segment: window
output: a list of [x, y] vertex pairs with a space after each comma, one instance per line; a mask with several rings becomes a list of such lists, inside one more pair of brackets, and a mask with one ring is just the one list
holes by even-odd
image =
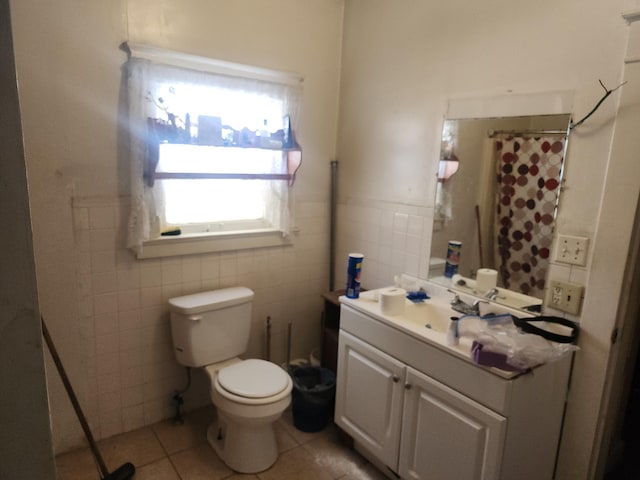
[[[188, 240], [193, 248], [194, 237], [202, 244], [204, 237], [234, 236], [234, 248], [262, 246], [285, 243], [290, 231], [290, 189], [301, 161], [301, 149], [295, 140], [294, 127], [301, 91], [301, 79], [288, 74], [131, 45], [131, 57], [128, 63], [129, 122], [131, 135], [132, 205], [128, 244], [140, 257], [155, 256], [147, 247], [165, 246], [157, 250], [161, 256], [176, 251], [175, 245]], [[225, 249], [226, 242], [217, 241], [218, 247], [200, 245], [201, 251]], [[165, 238], [161, 234], [179, 231], [180, 237]], [[261, 243], [257, 234], [268, 235], [267, 244]], [[251, 240], [238, 241], [243, 235]], [[189, 248], [183, 253], [196, 253]]]

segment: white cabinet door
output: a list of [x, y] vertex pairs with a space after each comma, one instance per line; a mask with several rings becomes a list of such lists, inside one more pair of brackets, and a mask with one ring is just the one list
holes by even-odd
[[498, 480], [506, 426], [506, 419], [476, 402], [429, 377], [408, 367], [407, 382], [410, 387], [405, 393], [403, 425], [399, 464], [399, 473], [403, 479], [442, 480]]
[[341, 330], [339, 340], [338, 370], [337, 375], [335, 420], [338, 425], [394, 471], [397, 471], [398, 452], [400, 441], [400, 436], [405, 366], [401, 362], [347, 333]]

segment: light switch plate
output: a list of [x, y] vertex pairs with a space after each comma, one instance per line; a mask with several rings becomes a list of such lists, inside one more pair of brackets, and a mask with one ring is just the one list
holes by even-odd
[[578, 315], [580, 312], [582, 301], [584, 294], [584, 286], [577, 284], [555, 280], [550, 280], [546, 301], [546, 305], [557, 310], [563, 311], [571, 314]]
[[586, 264], [588, 245], [589, 239], [586, 237], [573, 236], [567, 235], [558, 235], [557, 243], [555, 253], [555, 261], [574, 265], [585, 266]]

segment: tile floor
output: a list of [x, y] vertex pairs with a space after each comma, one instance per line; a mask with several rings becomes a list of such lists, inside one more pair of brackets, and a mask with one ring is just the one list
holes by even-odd
[[[234, 473], [219, 459], [206, 440], [206, 428], [214, 418], [216, 412], [212, 406], [186, 414], [183, 425], [176, 425], [170, 420], [100, 441], [98, 446], [108, 468], [115, 469], [126, 462], [132, 462], [136, 468], [135, 480], [241, 480], [382, 480], [386, 478], [360, 455], [340, 442], [337, 428], [332, 424], [319, 433], [303, 433], [294, 427], [290, 408], [286, 411], [276, 425], [280, 454], [279, 459], [271, 468], [263, 472], [251, 475]], [[89, 449], [82, 449], [60, 455], [56, 459], [58, 471], [58, 480], [93, 480], [100, 479]]]

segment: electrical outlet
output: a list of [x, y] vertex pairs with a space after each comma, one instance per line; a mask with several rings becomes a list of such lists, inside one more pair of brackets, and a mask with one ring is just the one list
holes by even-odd
[[555, 261], [570, 264], [582, 266], [586, 265], [587, 252], [589, 239], [587, 237], [583, 237], [564, 235], [558, 235], [557, 244], [555, 254]]
[[577, 284], [555, 280], [551, 280], [550, 282], [546, 300], [546, 305], [552, 308], [572, 314], [577, 315], [580, 313], [582, 298], [584, 294], [584, 286]]

